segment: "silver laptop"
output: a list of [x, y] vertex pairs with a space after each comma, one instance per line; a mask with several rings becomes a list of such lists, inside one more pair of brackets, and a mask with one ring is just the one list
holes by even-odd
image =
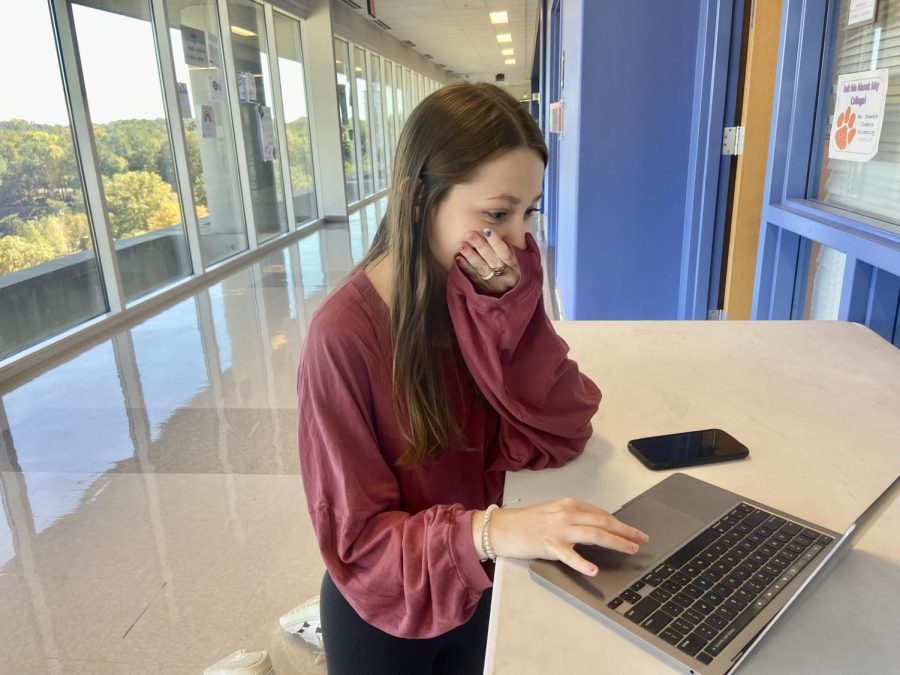
[[843, 542], [842, 535], [684, 474], [675, 473], [629, 502], [614, 514], [618, 519], [647, 533], [651, 539], [635, 556], [580, 544], [575, 549], [600, 570], [595, 577], [586, 576], [559, 562], [539, 560], [530, 565], [532, 577], [596, 617], [615, 625], [691, 672], [717, 674], [732, 672], [769, 628]]

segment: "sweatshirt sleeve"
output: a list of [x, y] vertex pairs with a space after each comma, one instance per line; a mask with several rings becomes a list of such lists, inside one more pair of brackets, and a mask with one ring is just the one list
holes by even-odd
[[343, 326], [314, 318], [305, 343], [298, 374], [299, 442], [301, 473], [313, 526], [326, 567], [340, 591], [363, 619], [385, 632], [398, 637], [425, 638], [445, 633], [471, 619], [482, 593], [491, 583], [473, 547], [471, 531], [472, 510], [465, 510], [461, 504], [437, 505], [412, 515], [401, 510], [401, 493], [397, 479], [381, 451], [376, 437], [372, 403], [374, 395], [390, 396], [390, 392], [373, 392], [362, 341]]
[[568, 358], [568, 345], [556, 334], [544, 309], [542, 293], [543, 275], [538, 247], [532, 236], [527, 234], [525, 251], [513, 247], [521, 272], [519, 283], [500, 297], [479, 294], [472, 283], [455, 264], [448, 279], [448, 304], [454, 328], [464, 360], [485, 399], [499, 415], [499, 454], [489, 468], [495, 470], [538, 469], [561, 466], [581, 453], [592, 433], [591, 419], [599, 407], [601, 392], [593, 382], [579, 371], [576, 362]]

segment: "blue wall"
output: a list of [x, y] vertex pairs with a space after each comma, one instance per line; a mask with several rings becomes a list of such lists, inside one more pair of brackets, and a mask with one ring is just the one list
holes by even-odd
[[557, 250], [557, 277], [567, 319], [674, 319], [678, 317], [688, 169], [691, 141], [700, 18], [708, 3], [698, 0], [667, 2], [596, 0], [562, 0], [562, 42], [565, 53], [565, 132], [560, 144], [560, 196]]
[[580, 263], [579, 256], [579, 210], [578, 206], [579, 188], [579, 158], [581, 126], [581, 92], [578, 85], [581, 79], [581, 68], [582, 20], [583, 0], [561, 0], [561, 34], [562, 50], [565, 54], [564, 97], [565, 102], [564, 119], [564, 132], [559, 142], [558, 219], [556, 249], [556, 281], [562, 294], [565, 313], [568, 319], [578, 318], [575, 296], [577, 274]]

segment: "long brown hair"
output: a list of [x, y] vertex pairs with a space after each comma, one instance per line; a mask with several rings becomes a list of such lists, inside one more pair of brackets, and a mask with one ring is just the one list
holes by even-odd
[[390, 316], [390, 331], [393, 357], [392, 374], [398, 418], [409, 447], [398, 463], [412, 468], [446, 451], [459, 434], [459, 427], [451, 414], [448, 391], [439, 345], [456, 345], [446, 303], [446, 273], [431, 250], [433, 214], [452, 186], [466, 182], [481, 164], [503, 153], [519, 147], [533, 148], [547, 163], [547, 151], [539, 127], [520, 103], [500, 88], [490, 84], [457, 82], [428, 95], [410, 114], [398, 141], [387, 210], [379, 225], [370, 250], [355, 269], [364, 269], [390, 252], [393, 262], [393, 285]]

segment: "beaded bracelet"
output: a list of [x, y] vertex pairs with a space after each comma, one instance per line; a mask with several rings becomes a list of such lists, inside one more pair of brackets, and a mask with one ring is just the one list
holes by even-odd
[[496, 561], [496, 556], [492, 549], [489, 538], [489, 525], [494, 511], [499, 508], [497, 504], [491, 504], [484, 513], [481, 537], [481, 552], [482, 554], [481, 561], [484, 562], [488, 560]]

